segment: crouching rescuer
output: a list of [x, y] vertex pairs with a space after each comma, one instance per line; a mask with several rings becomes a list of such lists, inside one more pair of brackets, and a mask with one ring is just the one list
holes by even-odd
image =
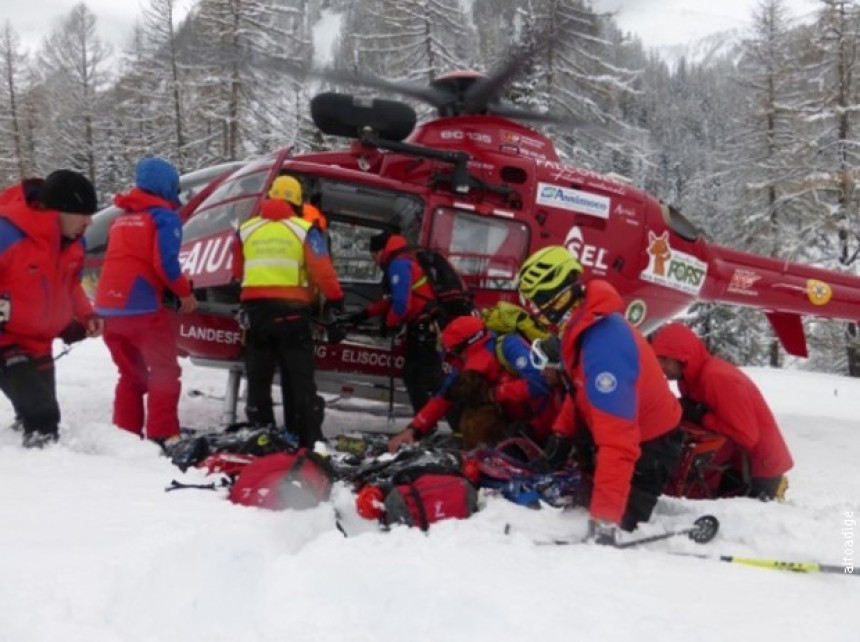
[[669, 481], [681, 455], [682, 439], [680, 430], [681, 408], [671, 391], [653, 351], [645, 339], [623, 316], [623, 302], [616, 290], [605, 280], [592, 280], [584, 284], [579, 281], [583, 267], [563, 246], [548, 246], [531, 255], [524, 263], [519, 274], [519, 292], [534, 308], [542, 325], [558, 328], [561, 335], [561, 376], [565, 378], [568, 392], [545, 449], [545, 457], [550, 468], [561, 466], [573, 452], [582, 470], [590, 516], [589, 537], [599, 544], [615, 544], [618, 527], [630, 532], [641, 522], [649, 519], [659, 495]]
[[343, 294], [320, 228], [302, 218], [302, 187], [296, 178], [285, 175], [275, 179], [258, 215], [240, 225], [234, 251], [234, 277], [241, 282], [241, 300], [246, 317], [245, 366], [248, 385], [246, 413], [249, 422], [258, 427], [276, 426], [271, 392], [276, 367], [280, 374], [286, 428], [297, 435], [300, 446], [312, 449], [316, 441], [322, 440], [323, 407], [318, 396], [314, 379], [315, 369], [312, 324], [312, 305], [318, 292], [325, 297], [327, 308], [342, 308]]
[[722, 474], [714, 480], [712, 490], [717, 497], [746, 496], [763, 499], [783, 499], [788, 482], [785, 473], [793, 467], [793, 460], [775, 419], [763, 395], [753, 381], [736, 366], [708, 352], [706, 345], [690, 328], [678, 323], [669, 323], [661, 328], [652, 338], [652, 345], [667, 379], [678, 381], [684, 420], [730, 440], [716, 453], [712, 463], [722, 469]]

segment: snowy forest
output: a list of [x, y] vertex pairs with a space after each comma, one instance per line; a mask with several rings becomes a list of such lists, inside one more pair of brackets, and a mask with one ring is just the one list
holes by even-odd
[[[81, 170], [95, 182], [103, 203], [130, 183], [136, 161], [147, 153], [165, 156], [186, 172], [223, 161], [247, 158], [292, 144], [296, 151], [331, 148], [344, 142], [321, 136], [310, 121], [307, 102], [326, 85], [308, 70], [324, 66], [423, 85], [440, 74], [456, 69], [493, 70], [516, 48], [534, 51], [525, 74], [512, 83], [506, 98], [520, 106], [576, 117], [587, 124], [577, 128], [546, 126], [565, 162], [603, 173], [614, 172], [676, 207], [702, 228], [711, 241], [760, 254], [858, 273], [860, 242], [856, 164], [860, 151], [860, 5], [857, 0], [822, 0], [814, 22], [794, 25], [782, 0], [761, 0], [744, 37], [711, 49], [709, 56], [665, 62], [631, 34], [620, 31], [611, 14], [597, 14], [584, 0], [200, 0], [179, 20], [176, 0], [145, 0], [138, 23], [123, 50], [114, 52], [100, 35], [96, 16], [82, 2], [61, 18], [36, 51], [24, 51], [14, 25], [6, 21], [0, 33], [0, 179], [3, 185], [61, 167]], [[800, 367], [860, 377], [860, 341], [856, 325], [806, 319], [811, 358], [796, 363], [781, 351], [761, 311], [697, 304], [688, 313], [714, 349], [738, 364]], [[428, 106], [416, 105], [421, 115], [430, 117]]]

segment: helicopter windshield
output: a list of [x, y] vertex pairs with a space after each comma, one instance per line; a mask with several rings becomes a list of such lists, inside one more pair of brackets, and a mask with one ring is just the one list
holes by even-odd
[[259, 198], [273, 163], [271, 159], [251, 163], [228, 178], [203, 201], [196, 210], [193, 216], [186, 224], [183, 231], [183, 239], [184, 243], [215, 234], [229, 228], [234, 228], [251, 214]]

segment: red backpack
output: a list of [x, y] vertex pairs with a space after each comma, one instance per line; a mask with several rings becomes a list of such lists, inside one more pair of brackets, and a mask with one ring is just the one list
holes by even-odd
[[426, 531], [432, 523], [446, 519], [465, 519], [477, 511], [477, 491], [465, 477], [459, 475], [424, 473], [412, 479], [407, 479], [393, 486], [387, 493], [384, 500], [384, 524], [389, 525], [400, 523]]
[[477, 490], [462, 473], [462, 460], [458, 452], [412, 448], [401, 450], [392, 458], [372, 460], [354, 475], [353, 480], [357, 493], [356, 506], [358, 514], [367, 519], [378, 519], [384, 527], [399, 523], [427, 530], [430, 524], [448, 518], [462, 519], [471, 516], [477, 509]]
[[248, 506], [255, 506], [274, 510], [310, 508], [329, 498], [332, 483], [333, 473], [329, 462], [315, 453], [301, 447], [293, 452], [281, 452], [261, 457], [243, 467], [230, 491], [228, 497], [233, 503]]

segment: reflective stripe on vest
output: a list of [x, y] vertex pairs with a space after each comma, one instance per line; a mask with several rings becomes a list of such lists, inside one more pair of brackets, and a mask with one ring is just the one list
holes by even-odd
[[244, 267], [242, 287], [307, 287], [309, 283], [304, 257], [304, 242], [311, 225], [305, 221], [294, 217], [286, 220], [272, 220], [255, 217], [240, 225], [239, 235], [243, 245]]

